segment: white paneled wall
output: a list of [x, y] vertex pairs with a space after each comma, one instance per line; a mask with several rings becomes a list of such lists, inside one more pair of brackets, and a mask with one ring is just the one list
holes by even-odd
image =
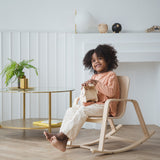
[[[37, 67], [39, 72], [38, 78], [33, 69], [25, 70], [26, 76], [29, 80], [29, 87], [48, 87], [53, 86], [69, 87], [73, 88], [74, 84], [74, 78], [73, 71], [74, 67], [73, 58], [73, 41], [72, 34], [68, 33], [41, 32], [40, 32], [0, 32], [0, 72], [4, 66], [9, 63], [8, 58], [10, 58], [18, 62], [24, 59], [35, 59], [31, 64]], [[22, 96], [18, 93], [10, 94], [12, 93], [0, 93], [0, 121], [5, 120], [20, 118], [22, 118]], [[48, 117], [48, 95], [44, 94], [26, 94], [26, 118], [35, 117]], [[69, 105], [69, 93], [60, 93], [58, 94], [52, 95], [52, 116], [58, 118], [62, 118], [66, 109]], [[5, 78], [0, 77], [0, 88], [5, 88]], [[11, 85], [9, 87], [13, 86], [17, 86], [17, 81]]]

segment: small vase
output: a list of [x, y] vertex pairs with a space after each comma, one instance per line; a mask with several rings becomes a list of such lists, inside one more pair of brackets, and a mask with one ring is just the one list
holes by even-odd
[[26, 78], [20, 78], [20, 89], [28, 89], [28, 79]]
[[28, 78], [27, 80], [25, 75], [24, 75], [20, 77], [18, 77], [18, 88], [21, 89], [27, 89], [28, 87]]

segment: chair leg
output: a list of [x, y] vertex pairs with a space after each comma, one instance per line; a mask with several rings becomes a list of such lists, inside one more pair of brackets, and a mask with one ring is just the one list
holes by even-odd
[[145, 122], [140, 109], [138, 102], [136, 100], [132, 100], [132, 102], [134, 106], [135, 110], [139, 120], [140, 124], [145, 136], [148, 137], [149, 137], [149, 133], [147, 128], [145, 124]]
[[104, 143], [106, 132], [107, 126], [106, 128], [107, 124], [107, 119], [105, 120], [104, 121], [102, 124], [100, 135], [99, 144], [98, 149], [99, 151], [103, 151], [104, 149]]
[[115, 125], [114, 124], [113, 119], [108, 119], [108, 121], [110, 125], [112, 131], [115, 131], [116, 129]]
[[107, 127], [108, 114], [109, 110], [109, 102], [108, 102], [104, 105], [107, 105], [107, 107], [104, 107], [103, 116], [101, 127], [100, 136], [98, 149], [99, 151], [103, 151], [104, 149], [104, 144], [105, 138]]

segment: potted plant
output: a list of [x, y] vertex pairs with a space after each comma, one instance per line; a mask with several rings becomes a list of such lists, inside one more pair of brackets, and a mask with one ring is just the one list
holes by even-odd
[[[6, 78], [5, 83], [7, 87], [12, 80], [13, 80], [13, 82], [18, 79], [18, 88], [20, 88], [20, 79], [22, 78], [26, 78], [24, 73], [23, 70], [25, 68], [29, 69], [31, 68], [35, 70], [37, 76], [38, 74], [37, 68], [30, 64], [29, 63], [33, 61], [33, 59], [29, 60], [23, 60], [19, 63], [16, 63], [18, 62], [11, 60], [13, 59], [8, 59], [10, 62], [10, 64], [6, 65], [0, 74], [1, 76], [2, 74], [2, 77], [6, 76]], [[14, 81], [13, 78], [13, 77], [15, 77]]]

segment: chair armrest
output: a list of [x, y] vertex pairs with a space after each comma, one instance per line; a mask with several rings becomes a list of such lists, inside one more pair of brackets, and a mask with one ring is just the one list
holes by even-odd
[[129, 99], [109, 99], [107, 100], [106, 100], [105, 104], [106, 102], [109, 103], [113, 101], [131, 101], [132, 102], [137, 100]]
[[117, 102], [122, 102], [122, 101], [126, 102], [130, 101], [129, 102], [133, 103], [134, 106], [137, 106], [137, 104], [139, 108], [138, 102], [136, 100], [132, 99], [109, 99], [105, 101], [104, 110], [103, 112], [105, 116], [105, 113], [108, 117], [109, 110], [109, 106], [110, 102], [114, 102], [112, 101]]

